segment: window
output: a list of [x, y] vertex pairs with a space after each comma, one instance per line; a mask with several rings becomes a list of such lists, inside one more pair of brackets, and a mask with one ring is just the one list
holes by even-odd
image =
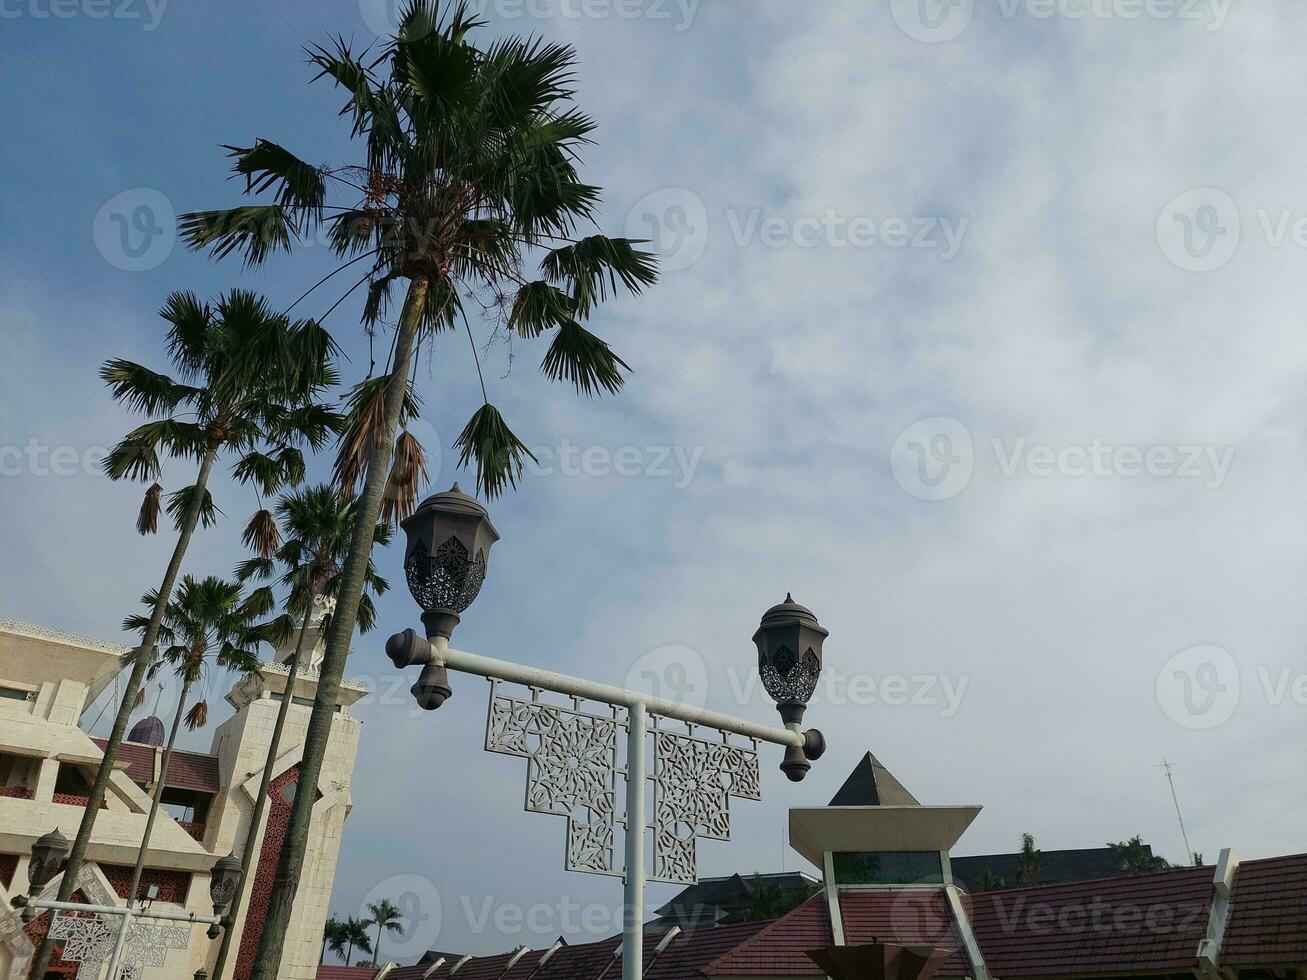
[[35, 700], [36, 694], [30, 691], [3, 686], [0, 686], [0, 699], [6, 699], [26, 702], [27, 701]]
[[939, 852], [929, 851], [925, 852], [843, 852], [832, 855], [836, 884], [943, 884], [942, 860]]

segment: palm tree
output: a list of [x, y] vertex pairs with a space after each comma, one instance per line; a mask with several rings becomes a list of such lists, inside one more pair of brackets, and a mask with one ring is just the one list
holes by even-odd
[[369, 904], [368, 909], [370, 913], [369, 923], [377, 927], [377, 935], [372, 966], [379, 966], [379, 952], [383, 929], [388, 932], [396, 934], [402, 933], [403, 929], [401, 923], [402, 919], [401, 910], [387, 899], [383, 899], [379, 902]]
[[[217, 515], [207, 484], [220, 455], [236, 454], [235, 478], [271, 494], [285, 482], [299, 482], [304, 466], [300, 446], [321, 447], [343, 424], [339, 416], [315, 399], [338, 380], [330, 361], [336, 349], [329, 335], [313, 321], [293, 321], [271, 311], [264, 300], [249, 292], [233, 291], [209, 306], [190, 293], [171, 295], [160, 314], [169, 325], [166, 343], [178, 377], [170, 377], [128, 360], [112, 359], [100, 371], [114, 398], [152, 418], [127, 435], [104, 459], [105, 472], [113, 479], [153, 480], [136, 526], [145, 534], [156, 529], [161, 498], [161, 456], [195, 460], [199, 468], [194, 484], [172, 494], [167, 505], [178, 535], [139, 649], [147, 653], [135, 657], [69, 858], [57, 898], [69, 901], [138, 695], [152, 658], [167, 605], [196, 525], [213, 523]], [[43, 940], [32, 975], [43, 976], [53, 947]]]
[[[364, 414], [377, 424], [346, 444], [358, 465], [345, 467], [363, 478], [360, 509], [345, 564], [302, 761], [302, 780], [317, 784], [374, 534], [390, 475], [389, 467], [416, 351], [438, 332], [456, 329], [460, 320], [477, 354], [464, 305], [472, 303], [508, 331], [526, 339], [554, 331], [541, 369], [588, 395], [620, 389], [627, 364], [581, 323], [619, 287], [637, 293], [656, 280], [656, 262], [629, 240], [596, 235], [575, 238], [578, 223], [594, 220], [600, 189], [581, 181], [576, 168], [579, 150], [588, 142], [595, 123], [573, 105], [573, 48], [520, 37], [500, 39], [481, 50], [468, 38], [481, 25], [462, 2], [442, 16], [434, 0], [409, 0], [397, 32], [379, 54], [354, 51], [344, 39], [308, 51], [311, 63], [346, 93], [352, 135], [364, 141], [364, 152], [356, 165], [319, 169], [269, 139], [229, 149], [248, 193], [273, 197], [264, 203], [183, 215], [181, 233], [193, 249], [211, 249], [215, 258], [237, 253], [254, 265], [320, 231], [345, 263], [308, 291], [355, 263], [371, 260], [366, 272], [349, 291], [368, 283], [363, 318], [371, 329], [386, 313], [398, 282], [407, 282], [390, 352]], [[489, 400], [482, 375], [482, 402], [456, 440], [461, 466], [476, 461], [478, 488], [491, 498], [516, 483], [529, 452]], [[253, 978], [273, 980], [304, 859], [313, 793], [295, 799]], [[539, 275], [527, 271], [528, 260], [538, 263]]]
[[320, 956], [320, 966], [325, 960], [325, 953], [329, 950], [338, 956], [343, 957], [348, 938], [345, 923], [341, 920], [336, 918], [333, 913], [324, 924], [323, 947]]
[[1172, 867], [1165, 858], [1151, 853], [1151, 849], [1144, 844], [1139, 834], [1125, 841], [1107, 844], [1114, 860], [1125, 874], [1131, 876], [1166, 870]]
[[[187, 712], [186, 707], [193, 686], [203, 679], [211, 658], [216, 665], [247, 675], [259, 673], [259, 661], [254, 649], [263, 637], [255, 621], [267, 612], [271, 598], [262, 589], [246, 597], [241, 585], [210, 576], [198, 581], [187, 574], [166, 608], [164, 620], [158, 629], [159, 640], [168, 645], [151, 664], [147, 675], [152, 678], [165, 666], [172, 666], [181, 683], [177, 706], [161, 762], [160, 775], [155, 784], [150, 807], [127, 898], [129, 904], [135, 901], [145, 856], [160, 803], [179, 728], [183, 722], [192, 732], [208, 723], [208, 700], [201, 699]], [[151, 616], [133, 615], [124, 620], [124, 630], [145, 632], [151, 625]], [[142, 597], [142, 603], [152, 611], [159, 598], [153, 590]], [[145, 657], [143, 646], [135, 656]]]
[[800, 887], [788, 887], [775, 883], [768, 882], [759, 875], [754, 875], [750, 889], [750, 907], [744, 911], [743, 921], [750, 922], [768, 921], [779, 918], [800, 905], [812, 895], [811, 889]]
[[[238, 581], [269, 580], [281, 569], [280, 584], [287, 589], [286, 614], [269, 624], [268, 637], [281, 643], [296, 633], [294, 617], [298, 617], [298, 630], [293, 653], [287, 664], [286, 696], [280, 702], [242, 855], [242, 868], [247, 872], [253, 868], [258, 833], [289, 710], [316, 599], [336, 593], [341, 563], [347, 552], [358, 505], [356, 498], [342, 497], [329, 486], [319, 485], [290, 491], [281, 497], [276, 508], [281, 524], [276, 534], [283, 542], [272, 556], [255, 556], [236, 568]], [[375, 624], [376, 615], [371, 597], [365, 593], [360, 599], [359, 622], [362, 632], [368, 632]], [[214, 977], [222, 976], [235, 930], [225, 930], [214, 969]], [[365, 575], [368, 588], [378, 596], [385, 593], [389, 587], [370, 561]], [[391, 527], [381, 522], [374, 529], [374, 542], [383, 545], [390, 541]], [[243, 875], [232, 905], [233, 915], [238, 913], [250, 875]]]
[[[328, 949], [337, 955], [342, 957], [347, 941], [347, 936], [344, 922], [331, 915], [324, 925], [323, 944], [320, 956], [320, 966], [325, 960], [325, 954]], [[220, 976], [215, 969], [215, 976]]]
[[367, 931], [370, 924], [367, 920], [350, 916], [346, 921], [344, 931], [347, 943], [346, 960], [346, 966], [351, 965], [352, 954], [356, 946], [363, 953], [370, 954], [374, 951]]

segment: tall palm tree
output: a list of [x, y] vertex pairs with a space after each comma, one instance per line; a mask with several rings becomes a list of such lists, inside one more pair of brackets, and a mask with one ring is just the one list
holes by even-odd
[[[343, 956], [344, 950], [348, 940], [344, 922], [332, 915], [325, 921], [324, 928], [322, 950], [320, 954], [320, 966], [325, 960], [325, 954], [329, 950], [339, 956]], [[215, 969], [215, 976], [220, 976]]]
[[[329, 335], [313, 321], [291, 321], [253, 293], [234, 290], [210, 305], [183, 291], [171, 295], [160, 314], [168, 324], [166, 341], [176, 378], [120, 358], [105, 362], [100, 373], [115, 399], [151, 419], [128, 434], [103, 460], [109, 478], [153, 480], [137, 523], [143, 534], [156, 530], [162, 491], [159, 481], [163, 460], [171, 457], [199, 463], [195, 483], [172, 494], [166, 507], [174, 521], [177, 539], [139, 648], [146, 654], [135, 657], [57, 896], [63, 902], [71, 897], [145, 673], [150, 665], [167, 605], [196, 525], [211, 525], [217, 515], [207, 484], [220, 455], [236, 455], [233, 476], [268, 493], [303, 479], [302, 445], [318, 449], [342, 426], [341, 416], [316, 400], [339, 379], [331, 362], [336, 349]], [[37, 954], [33, 975], [42, 977], [53, 947], [46, 939]]]
[[[149, 667], [148, 676], [152, 678], [166, 666], [171, 666], [181, 683], [177, 706], [162, 757], [160, 775], [155, 784], [141, 845], [138, 851], [127, 900], [130, 905], [136, 899], [146, 853], [159, 807], [178, 731], [183, 721], [191, 732], [207, 724], [208, 702], [202, 698], [187, 712], [187, 704], [194, 685], [202, 680], [210, 663], [246, 675], [259, 673], [259, 659], [254, 650], [263, 637], [255, 621], [267, 612], [272, 598], [263, 589], [246, 596], [241, 585], [211, 576], [199, 580], [187, 575], [166, 605], [164, 620], [157, 630], [160, 641], [167, 645]], [[144, 633], [150, 626], [152, 616], [135, 615], [125, 618], [123, 629]], [[152, 591], [143, 595], [141, 602], [152, 611], [158, 602], [158, 594]], [[145, 657], [145, 647], [140, 648], [135, 656]]]
[[[1144, 844], [1140, 835], [1136, 835], [1128, 840], [1107, 844], [1113, 859], [1123, 873], [1132, 876], [1170, 869], [1171, 865], [1164, 857], [1152, 854], [1148, 845]], [[1201, 855], [1194, 855], [1196, 865], [1201, 864]]]
[[400, 909], [388, 900], [383, 898], [380, 902], [368, 904], [368, 910], [370, 914], [368, 922], [377, 928], [377, 936], [373, 956], [373, 966], [379, 966], [380, 946], [383, 929], [388, 932], [398, 934], [402, 932], [402, 917]]
[[[295, 645], [287, 667], [286, 695], [280, 702], [242, 855], [243, 874], [232, 905], [233, 915], [238, 915], [255, 860], [255, 850], [268, 793], [299, 671], [316, 599], [335, 594], [341, 565], [347, 552], [358, 505], [357, 499], [342, 497], [329, 486], [317, 485], [291, 491], [282, 496], [277, 505], [282, 543], [272, 556], [256, 556], [236, 567], [238, 581], [269, 580], [281, 569], [280, 583], [287, 591], [286, 614], [274, 621], [265, 632], [273, 640], [281, 643], [296, 635]], [[372, 629], [377, 618], [371, 597], [366, 592], [360, 599], [359, 626], [364, 633]], [[234, 930], [225, 930], [213, 974], [221, 978], [233, 941]], [[368, 588], [379, 597], [389, 587], [370, 561], [365, 575]], [[390, 541], [391, 527], [381, 522], [374, 529], [374, 542], [383, 545]]]
[[[514, 36], [477, 48], [468, 35], [482, 25], [461, 2], [442, 15], [435, 0], [409, 0], [396, 33], [379, 53], [356, 51], [343, 39], [307, 52], [318, 72], [347, 93], [343, 111], [365, 151], [354, 165], [319, 169], [266, 138], [229, 150], [250, 194], [272, 196], [266, 202], [183, 215], [181, 232], [190, 247], [259, 264], [320, 230], [347, 267], [370, 259], [367, 270], [350, 291], [367, 282], [364, 319], [370, 328], [385, 316], [398, 283], [407, 283], [386, 367], [367, 414], [377, 425], [349, 443], [359, 465], [347, 468], [362, 477], [361, 501], [305, 744], [302, 778], [311, 787], [318, 779], [363, 585], [415, 352], [437, 333], [456, 329], [460, 320], [476, 355], [466, 304], [498, 318], [498, 327], [527, 339], [554, 332], [541, 370], [588, 395], [620, 389], [627, 366], [607, 344], [581, 325], [600, 303], [622, 287], [636, 294], [656, 280], [656, 262], [627, 239], [576, 235], [578, 224], [594, 220], [600, 189], [579, 180], [576, 161], [595, 124], [573, 105], [573, 48]], [[491, 498], [515, 483], [530, 452], [489, 401], [482, 375], [482, 402], [456, 440], [461, 466], [475, 461], [477, 487]], [[253, 978], [273, 980], [304, 861], [313, 793], [295, 800]]]
[[344, 932], [348, 947], [346, 953], [346, 966], [351, 965], [352, 954], [356, 946], [362, 953], [371, 954], [373, 950], [367, 929], [370, 923], [366, 920], [350, 916], [346, 921]]

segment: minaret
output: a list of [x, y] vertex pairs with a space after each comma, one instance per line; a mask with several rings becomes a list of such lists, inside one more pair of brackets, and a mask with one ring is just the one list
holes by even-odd
[[[284, 698], [292, 698], [272, 775], [264, 817], [244, 907], [239, 910], [229, 976], [212, 980], [245, 980], [257, 945], [293, 800], [300, 791], [298, 776], [305, 734], [318, 686], [319, 668], [325, 653], [325, 634], [335, 599], [317, 597], [307, 630], [301, 662], [293, 689], [289, 689], [289, 663], [298, 640], [298, 630], [275, 652], [273, 661], [262, 665], [263, 677], [245, 677], [225, 696], [236, 712], [216, 732], [212, 751], [219, 756], [224, 790], [215, 805], [219, 823], [214, 848], [218, 853], [242, 853], [278, 712]], [[352, 806], [350, 787], [362, 725], [349, 714], [349, 708], [367, 693], [362, 685], [347, 680], [341, 684], [313, 812], [304, 878], [300, 881], [279, 977], [285, 980], [314, 980], [344, 823]]]

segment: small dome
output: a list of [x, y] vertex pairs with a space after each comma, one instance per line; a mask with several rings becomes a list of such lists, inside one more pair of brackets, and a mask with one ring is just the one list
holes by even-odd
[[134, 724], [125, 739], [131, 742], [159, 747], [163, 746], [165, 739], [165, 728], [163, 722], [156, 716], [152, 715]]

